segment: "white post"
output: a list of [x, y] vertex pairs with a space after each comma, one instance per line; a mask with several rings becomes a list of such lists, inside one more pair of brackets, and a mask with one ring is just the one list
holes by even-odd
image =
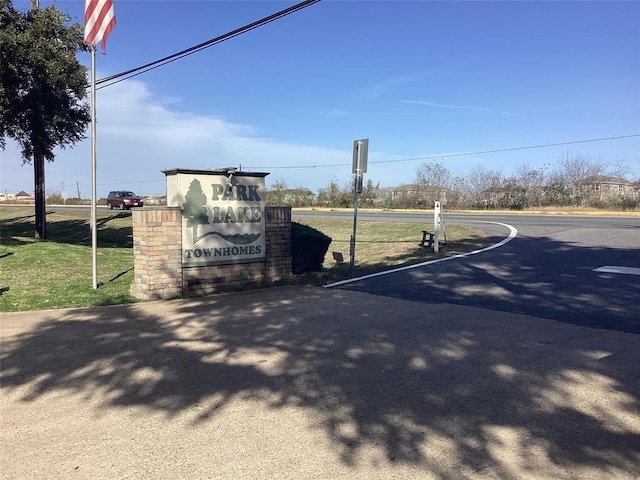
[[92, 248], [92, 282], [94, 290], [98, 288], [97, 281], [97, 217], [96, 194], [96, 60], [95, 45], [90, 45], [91, 55], [91, 178], [92, 186], [91, 209], [91, 224]]
[[439, 253], [439, 239], [440, 223], [440, 219], [441, 205], [439, 201], [436, 201], [434, 207], [434, 232], [433, 247], [434, 253]]

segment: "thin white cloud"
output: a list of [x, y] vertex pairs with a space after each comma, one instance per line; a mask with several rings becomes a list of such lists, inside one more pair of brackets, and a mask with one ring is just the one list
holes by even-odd
[[463, 105], [443, 104], [431, 102], [416, 100], [401, 100], [401, 103], [405, 103], [412, 104], [422, 105], [430, 107], [447, 109], [468, 110], [478, 111], [485, 112], [493, 112], [498, 113], [502, 115], [513, 116], [520, 116], [519, 114], [511, 112], [497, 112], [493, 110], [487, 108], [467, 105]]
[[382, 80], [369, 85], [360, 90], [359, 95], [367, 100], [371, 100], [381, 96], [401, 86], [421, 80], [427, 76], [427, 73], [419, 73], [413, 74], [400, 75]]
[[454, 109], [467, 110], [471, 110], [489, 112], [489, 109], [480, 107], [464, 105], [460, 105], [442, 104], [424, 101], [414, 100], [401, 100], [401, 103], [405, 103], [421, 105], [433, 107], [437, 108]]

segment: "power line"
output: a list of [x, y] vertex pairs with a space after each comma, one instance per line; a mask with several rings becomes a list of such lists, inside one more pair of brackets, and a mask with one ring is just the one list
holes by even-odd
[[[640, 133], [627, 135], [564, 142], [534, 145], [530, 146], [517, 147], [480, 151], [418, 157], [389, 160], [369, 161], [368, 164], [396, 163], [423, 160], [429, 160], [449, 158], [487, 154], [552, 147], [613, 140], [640, 137]], [[340, 166], [351, 165], [351, 162], [345, 163], [314, 165], [280, 166], [261, 166], [258, 168], [267, 169], [294, 169], [313, 168], [336, 167]], [[251, 169], [256, 167], [249, 166], [247, 168]]]
[[217, 44], [235, 37], [289, 15], [321, 1], [322, 0], [306, 0], [268, 16], [227, 33], [214, 38], [189, 48], [144, 65], [103, 78], [96, 81], [96, 85], [102, 85], [96, 89], [105, 88], [120, 82], [142, 74], [193, 54]]
[[[443, 155], [427, 156], [392, 160], [372, 161], [368, 162], [372, 164], [403, 162], [415, 161], [422, 160], [431, 160], [493, 153], [497, 153], [522, 150], [551, 147], [612, 140], [640, 137], [640, 134], [635, 134], [574, 141], [544, 144], [529, 146], [470, 152]], [[256, 168], [265, 169], [296, 169], [313, 168], [336, 167], [340, 166], [351, 165], [351, 161], [343, 163], [316, 165], [286, 166], [254, 166], [242, 167], [249, 171]], [[144, 180], [121, 182], [111, 182], [99, 183], [98, 186], [123, 185], [130, 185], [165, 182], [165, 179], [156, 179], [152, 180]], [[89, 184], [80, 182], [79, 185], [85, 186]]]

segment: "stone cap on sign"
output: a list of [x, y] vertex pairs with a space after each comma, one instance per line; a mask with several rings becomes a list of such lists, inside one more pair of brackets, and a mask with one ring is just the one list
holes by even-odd
[[266, 172], [252, 172], [242, 171], [234, 167], [225, 167], [227, 168], [209, 169], [194, 169], [174, 168], [161, 171], [167, 176], [171, 175], [184, 174], [207, 175], [217, 174], [224, 175], [232, 174], [236, 177], [246, 176], [251, 177], [265, 177], [270, 174]]

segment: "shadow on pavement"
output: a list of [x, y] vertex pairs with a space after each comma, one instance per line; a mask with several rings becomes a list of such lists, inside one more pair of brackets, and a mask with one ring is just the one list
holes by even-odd
[[354, 292], [306, 287], [286, 287], [207, 298], [45, 313], [43, 320], [3, 338], [0, 381], [6, 393], [20, 392], [19, 403], [31, 402], [55, 391], [99, 400], [102, 409], [136, 406], [165, 414], [167, 420], [198, 405], [192, 418], [193, 425], [209, 422], [233, 399], [255, 399], [270, 410], [293, 408], [311, 412], [316, 420], [298, 428], [319, 430], [330, 440], [339, 463], [356, 468], [363, 463], [364, 451], [379, 451], [384, 462], [412, 466], [441, 479], [458, 479], [483, 474], [490, 478], [520, 478], [524, 476], [552, 478], [615, 478], [609, 475], [640, 475], [640, 424], [638, 336], [611, 331], [595, 330], [476, 308], [430, 305]]

